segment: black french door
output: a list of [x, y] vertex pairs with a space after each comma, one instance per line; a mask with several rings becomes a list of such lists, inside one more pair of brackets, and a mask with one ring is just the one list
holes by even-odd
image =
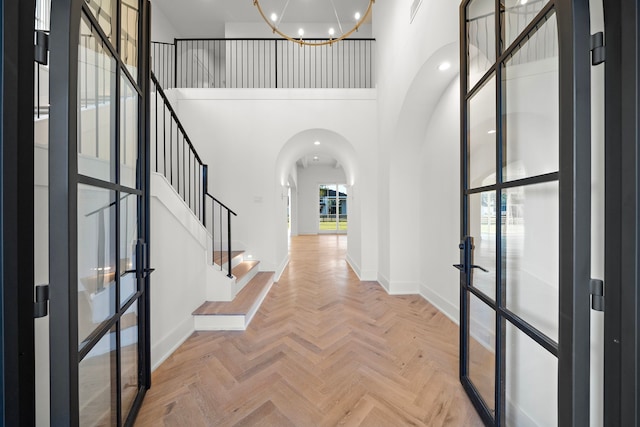
[[466, 391], [487, 426], [589, 426], [590, 218], [590, 97], [589, 9], [587, 0], [465, 0], [461, 6], [461, 260], [459, 264], [461, 295], [460, 378]]
[[131, 425], [150, 382], [149, 349], [149, 267], [149, 218], [148, 211], [149, 153], [147, 140], [149, 63], [148, 58], [149, 30], [149, 3], [145, 0], [62, 0], [53, 2], [51, 17], [51, 94], [49, 182], [50, 186], [50, 300], [51, 425]]

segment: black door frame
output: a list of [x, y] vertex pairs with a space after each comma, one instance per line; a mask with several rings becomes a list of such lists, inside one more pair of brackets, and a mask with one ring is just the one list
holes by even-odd
[[35, 1], [1, 0], [0, 5], [0, 44], [2, 52], [2, 60], [0, 70], [0, 110], [1, 118], [0, 147], [0, 366], [0, 425], [35, 425], [35, 363], [33, 306], [34, 256], [34, 181], [33, 108], [34, 86], [33, 82]]
[[[534, 21], [555, 11], [558, 25], [559, 69], [559, 142], [559, 171], [554, 179], [559, 182], [560, 200], [559, 211], [560, 233], [559, 310], [559, 329], [558, 344], [547, 342], [537, 331], [502, 307], [502, 281], [500, 268], [496, 269], [496, 321], [495, 418], [484, 404], [468, 376], [469, 310], [468, 295], [473, 294], [491, 306], [490, 301], [480, 292], [470, 286], [471, 270], [471, 249], [467, 237], [469, 230], [467, 217], [469, 188], [467, 183], [468, 135], [467, 104], [470, 96], [466, 75], [468, 67], [466, 51], [466, 7], [472, 0], [464, 0], [460, 6], [461, 118], [461, 235], [460, 312], [460, 380], [486, 425], [504, 426], [504, 391], [498, 389], [504, 386], [503, 334], [505, 318], [516, 324], [519, 329], [558, 357], [558, 425], [580, 427], [589, 425], [590, 323], [590, 238], [591, 183], [590, 36], [589, 0], [548, 0]], [[510, 54], [507, 47], [496, 44], [496, 62], [474, 87], [479, 87], [494, 74], [496, 80], [497, 132], [497, 174], [501, 172], [502, 127], [500, 63]], [[495, 32], [500, 34], [502, 0], [495, 0]], [[551, 181], [552, 176], [524, 179], [519, 184]], [[535, 28], [532, 22], [512, 44], [513, 47], [525, 41], [522, 35]], [[499, 238], [496, 243], [497, 260], [500, 264], [501, 244]], [[496, 228], [500, 230], [500, 216], [496, 215]], [[504, 188], [499, 182], [488, 190]]]
[[637, 1], [604, 0], [606, 47], [605, 76], [605, 294], [604, 426], [640, 426], [640, 322], [640, 226], [639, 222], [640, 204], [640, 136], [640, 103], [640, 41], [637, 34], [640, 29], [640, 6]]
[[[78, 174], [77, 165], [78, 116], [77, 111], [78, 89], [78, 52], [81, 17], [83, 13], [95, 32], [104, 40], [108, 39], [84, 0], [56, 0], [51, 11], [50, 70], [50, 98], [52, 103], [50, 117], [49, 186], [50, 213], [49, 220], [49, 241], [56, 244], [55, 250], [50, 249], [50, 341], [57, 344], [50, 349], [51, 379], [50, 411], [52, 424], [74, 426], [79, 424], [78, 370], [80, 354], [86, 354], [87, 349], [78, 350], [77, 287], [78, 280], [77, 263], [78, 250], [77, 185], [82, 183], [119, 192], [142, 196], [138, 217], [138, 238], [148, 243], [137, 254], [137, 269], [139, 289], [133, 298], [138, 305], [139, 385], [140, 389], [125, 425], [132, 425], [147, 390], [150, 386], [149, 291], [150, 287], [148, 238], [150, 227], [148, 219], [150, 170], [149, 127], [149, 78], [150, 3], [146, 0], [140, 0], [139, 18], [141, 22], [138, 50], [140, 60], [137, 72], [138, 89], [133, 90], [142, 98], [138, 109], [139, 139], [144, 146], [139, 147], [138, 158], [145, 160], [139, 163], [138, 181], [141, 189], [132, 189]], [[116, 62], [116, 102], [120, 102], [120, 77], [128, 73], [118, 51], [120, 44], [120, 18], [118, 13], [116, 19], [118, 31], [114, 49], [106, 45]], [[100, 329], [107, 330], [120, 319], [115, 317]], [[119, 169], [119, 143], [116, 143], [115, 162]], [[120, 198], [115, 199], [116, 211], [120, 209]], [[114, 126], [119, 127], [119, 117], [115, 117]], [[120, 309], [123, 313], [130, 304]], [[120, 362], [116, 370], [120, 373]]]

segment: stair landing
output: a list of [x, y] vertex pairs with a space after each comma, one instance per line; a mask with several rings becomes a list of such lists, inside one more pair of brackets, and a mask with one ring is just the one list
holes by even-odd
[[206, 302], [193, 312], [195, 323], [195, 330], [200, 331], [225, 330], [245, 330], [272, 286], [274, 277], [274, 272], [259, 272], [236, 296], [232, 302]]

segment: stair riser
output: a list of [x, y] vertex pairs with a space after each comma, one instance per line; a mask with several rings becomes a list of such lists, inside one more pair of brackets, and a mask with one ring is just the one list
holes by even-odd
[[217, 315], [213, 316], [199, 315], [194, 316], [195, 331], [242, 331], [246, 330], [246, 315]]
[[254, 267], [243, 277], [238, 281], [237, 279], [234, 286], [235, 290], [235, 295], [237, 295], [244, 287], [250, 281], [256, 276], [260, 269], [259, 268], [259, 264]]

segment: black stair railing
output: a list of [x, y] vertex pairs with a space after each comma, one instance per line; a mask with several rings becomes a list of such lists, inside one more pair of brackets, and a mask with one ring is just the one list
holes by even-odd
[[[207, 192], [204, 196], [209, 199], [211, 205], [210, 214], [210, 221], [206, 221], [211, 224], [211, 238], [213, 258], [213, 263], [219, 265], [222, 272], [226, 260], [227, 268], [227, 276], [232, 279], [232, 227], [231, 229], [232, 216], [238, 215], [221, 202]], [[216, 228], [218, 231], [216, 234]]]
[[[152, 60], [157, 76], [162, 76], [163, 87], [192, 88], [374, 88], [376, 83], [375, 68], [375, 39], [347, 39], [333, 45], [315, 46], [301, 46], [284, 39], [205, 39], [175, 39], [173, 44], [152, 41]], [[309, 41], [324, 41], [328, 39], [305, 39]]]
[[228, 277], [232, 277], [231, 269], [232, 247], [232, 218], [238, 215], [208, 192], [208, 166], [202, 160], [191, 141], [162, 87], [152, 71], [151, 76], [152, 101], [151, 110], [151, 144], [155, 150], [154, 163], [153, 167], [155, 172], [163, 174], [181, 198], [212, 235], [212, 262], [216, 264], [216, 257], [222, 271], [223, 253], [228, 256]]

